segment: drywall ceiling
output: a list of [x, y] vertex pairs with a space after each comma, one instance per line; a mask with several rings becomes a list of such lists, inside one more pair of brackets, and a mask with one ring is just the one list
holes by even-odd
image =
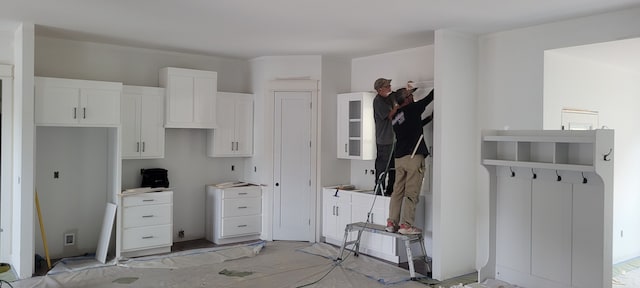
[[352, 58], [433, 44], [433, 30], [450, 29], [473, 33], [487, 33], [618, 10], [640, 5], [639, 0], [435, 0], [252, 0], [8, 0], [0, 2], [0, 27], [23, 22], [36, 24], [36, 35], [114, 44], [236, 58], [251, 58], [263, 56], [315, 54]]

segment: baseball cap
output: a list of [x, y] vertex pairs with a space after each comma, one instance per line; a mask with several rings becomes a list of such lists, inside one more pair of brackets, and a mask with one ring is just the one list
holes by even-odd
[[391, 79], [379, 78], [375, 81], [374, 85], [374, 89], [377, 90], [380, 88], [384, 87], [382, 86], [390, 85], [391, 81], [392, 81]]

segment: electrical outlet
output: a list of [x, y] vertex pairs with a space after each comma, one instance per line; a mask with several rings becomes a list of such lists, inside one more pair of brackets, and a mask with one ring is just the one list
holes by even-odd
[[180, 230], [178, 233], [178, 237], [180, 238], [184, 238], [185, 236], [185, 234], [184, 230]]
[[64, 236], [64, 246], [72, 246], [76, 244], [76, 234], [74, 233], [65, 233]]

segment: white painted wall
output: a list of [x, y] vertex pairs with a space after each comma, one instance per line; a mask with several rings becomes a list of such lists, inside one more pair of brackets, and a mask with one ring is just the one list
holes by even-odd
[[349, 92], [351, 83], [351, 61], [342, 59], [334, 59], [327, 57], [322, 57], [322, 76], [320, 100], [320, 135], [321, 175], [320, 184], [322, 187], [343, 184], [349, 182], [350, 168], [350, 160], [337, 159], [337, 94], [342, 93]]
[[[559, 129], [561, 109], [570, 108], [595, 110], [599, 112], [599, 125], [615, 130], [615, 145], [614, 180], [613, 263], [621, 262], [640, 255], [640, 229], [636, 222], [640, 217], [640, 194], [636, 193], [640, 190], [640, 168], [637, 164], [640, 160], [640, 125], [640, 115], [637, 107], [640, 107], [640, 81], [640, 67], [635, 71], [576, 57], [571, 55], [571, 48], [545, 52], [544, 99], [544, 129]], [[604, 49], [601, 53], [611, 53]]]
[[34, 103], [34, 56], [35, 25], [31, 23], [22, 23], [16, 30], [15, 34], [14, 59], [14, 98], [13, 107], [14, 111], [13, 134], [14, 159], [13, 174], [13, 201], [12, 206], [14, 210], [13, 216], [12, 239], [12, 265], [20, 278], [30, 278], [33, 272], [34, 254], [34, 247], [33, 243], [34, 235], [34, 191], [35, 181], [34, 160], [35, 148]]
[[[544, 50], [595, 43], [640, 36], [640, 8], [636, 8], [569, 20], [484, 35], [479, 38], [478, 73], [477, 129], [502, 129], [507, 126], [511, 129], [543, 129], [543, 94]], [[478, 236], [477, 265], [482, 266], [487, 261], [489, 232], [488, 223], [488, 203], [489, 195], [488, 173], [477, 161], [478, 177], [477, 183], [478, 199]], [[478, 147], [480, 140], [476, 139]]]
[[[353, 59], [351, 63], [351, 90], [342, 92], [360, 92], [367, 91], [374, 92], [373, 83], [380, 77], [392, 79], [392, 89], [396, 90], [405, 86], [407, 81], [411, 80], [416, 82], [429, 80], [433, 80], [434, 76], [434, 45], [428, 45], [420, 47]], [[364, 171], [375, 169], [375, 160], [369, 160], [363, 161], [355, 160], [351, 160], [351, 166], [350, 183], [359, 187], [372, 189], [375, 184], [375, 176], [369, 173], [365, 174]], [[425, 135], [431, 135], [431, 131], [427, 130]], [[431, 146], [429, 142], [427, 146]]]
[[[220, 91], [243, 92], [251, 93], [249, 77], [249, 61], [136, 48], [43, 37], [36, 37], [35, 58], [35, 75], [40, 76], [83, 79], [122, 82], [127, 85], [158, 86], [158, 72], [161, 67], [176, 67], [218, 71], [218, 86]], [[225, 181], [240, 180], [244, 178], [244, 158], [206, 158], [206, 131], [197, 129], [166, 129], [165, 150], [165, 158], [149, 160], [123, 160], [122, 165], [122, 188], [138, 187], [141, 183], [140, 168], [168, 168], [170, 184], [174, 189], [174, 241], [178, 241], [204, 238], [205, 232], [205, 185]], [[47, 231], [66, 231], [75, 229], [90, 230], [84, 226], [85, 219], [75, 218], [68, 221], [47, 223]], [[51, 235], [52, 243], [49, 248], [52, 252], [64, 257], [78, 255], [72, 250], [64, 250], [58, 246], [57, 235]], [[78, 246], [94, 252], [98, 242], [90, 237], [78, 237]], [[67, 198], [76, 194], [77, 190], [63, 184], [67, 189], [61, 189], [55, 197]], [[44, 134], [38, 136], [38, 143], [56, 142], [56, 135]], [[100, 220], [96, 224], [100, 224], [103, 216], [104, 208], [100, 208], [87, 218]], [[48, 195], [41, 195], [40, 201], [44, 204], [57, 202]], [[48, 172], [39, 179], [38, 184], [51, 180], [52, 174]], [[72, 145], [68, 145], [59, 152], [67, 155], [72, 149]], [[185, 230], [185, 238], [181, 239], [176, 236], [180, 230]], [[69, 211], [64, 205], [51, 207], [65, 211]], [[36, 233], [36, 243], [42, 243], [40, 233]], [[44, 255], [40, 244], [36, 253]], [[104, 153], [103, 149], [96, 148], [95, 153]], [[51, 166], [59, 166], [59, 160]], [[39, 186], [43, 192], [46, 187]]]
[[433, 278], [441, 280], [473, 272], [475, 268], [475, 245], [476, 225], [474, 164], [478, 163], [479, 156], [478, 141], [480, 134], [472, 124], [476, 120], [477, 37], [449, 30], [439, 30], [435, 32], [434, 70], [436, 71], [434, 84], [436, 88], [434, 101], [433, 186]]
[[0, 27], [0, 63], [5, 64], [14, 64], [14, 49], [13, 51], [14, 43], [14, 30], [2, 30], [6, 28]]
[[[318, 55], [303, 55], [299, 56], [267, 56], [250, 59], [251, 71], [251, 87], [255, 94], [254, 125], [254, 157], [247, 159], [247, 178], [251, 181], [266, 185], [263, 189], [263, 224], [262, 239], [272, 239], [272, 231], [266, 227], [271, 227], [273, 210], [273, 169], [274, 101], [274, 97], [269, 92], [269, 82], [278, 79], [306, 79], [321, 80], [322, 72], [322, 57]], [[319, 105], [317, 102], [312, 105]]]

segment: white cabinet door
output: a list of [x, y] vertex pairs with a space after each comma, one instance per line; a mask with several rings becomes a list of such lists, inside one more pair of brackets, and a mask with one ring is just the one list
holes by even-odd
[[35, 77], [35, 121], [37, 125], [48, 126], [60, 126], [111, 127], [120, 125], [120, 103], [122, 88], [122, 83], [81, 80], [41, 77]]
[[193, 106], [194, 122], [205, 128], [215, 128], [216, 124], [216, 117], [215, 113], [216, 109], [217, 79], [216, 74], [212, 75], [196, 76], [193, 81], [194, 88], [193, 99]]
[[218, 92], [217, 97], [217, 109], [216, 114], [218, 127], [208, 132], [208, 140], [207, 155], [211, 157], [238, 157], [242, 156], [247, 157], [253, 155], [253, 94], [247, 94], [222, 92]]
[[141, 159], [164, 158], [164, 142], [165, 138], [164, 119], [164, 89], [155, 87], [129, 86], [124, 86], [121, 109], [122, 115], [122, 159]]
[[172, 124], [185, 123], [189, 123], [193, 122], [193, 104], [194, 106], [193, 98], [194, 92], [193, 77], [178, 75], [172, 75], [168, 77], [167, 90], [166, 123], [169, 128]]
[[337, 144], [338, 158], [346, 159], [367, 160], [371, 160], [375, 159], [376, 146], [375, 139], [375, 127], [373, 115], [373, 100], [376, 94], [368, 92], [343, 93], [337, 95], [338, 127]]
[[216, 128], [216, 105], [217, 83], [217, 72], [166, 67], [160, 70], [160, 86], [166, 88], [166, 103], [165, 128], [196, 128], [211, 129]]
[[81, 90], [80, 105], [78, 117], [81, 123], [96, 125], [116, 125], [120, 124], [120, 102], [121, 90], [117, 91], [113, 90], [97, 89], [87, 88]]
[[165, 144], [164, 111], [164, 89], [160, 88], [153, 88], [152, 91], [141, 95], [140, 117], [140, 141], [142, 142], [141, 153], [141, 158], [164, 158]]
[[346, 191], [333, 189], [329, 188], [323, 188], [323, 237], [331, 239], [333, 243], [341, 243], [344, 238], [344, 233], [346, 225], [352, 223], [351, 214], [351, 193]]
[[80, 88], [64, 87], [46, 86], [36, 83], [35, 92], [35, 120], [36, 124], [73, 124], [78, 123], [78, 112], [80, 92]]
[[253, 95], [248, 94], [236, 99], [235, 112], [235, 128], [236, 150], [236, 155], [241, 156], [249, 156], [253, 155]]
[[233, 156], [235, 149], [235, 100], [232, 94], [221, 92], [217, 96], [217, 107], [216, 114], [218, 127], [209, 132], [209, 156], [219, 157], [222, 156]]
[[127, 87], [124, 87], [121, 104], [121, 155], [123, 159], [139, 158], [140, 154], [140, 119], [139, 115], [140, 99], [139, 95], [131, 94], [126, 91]]

